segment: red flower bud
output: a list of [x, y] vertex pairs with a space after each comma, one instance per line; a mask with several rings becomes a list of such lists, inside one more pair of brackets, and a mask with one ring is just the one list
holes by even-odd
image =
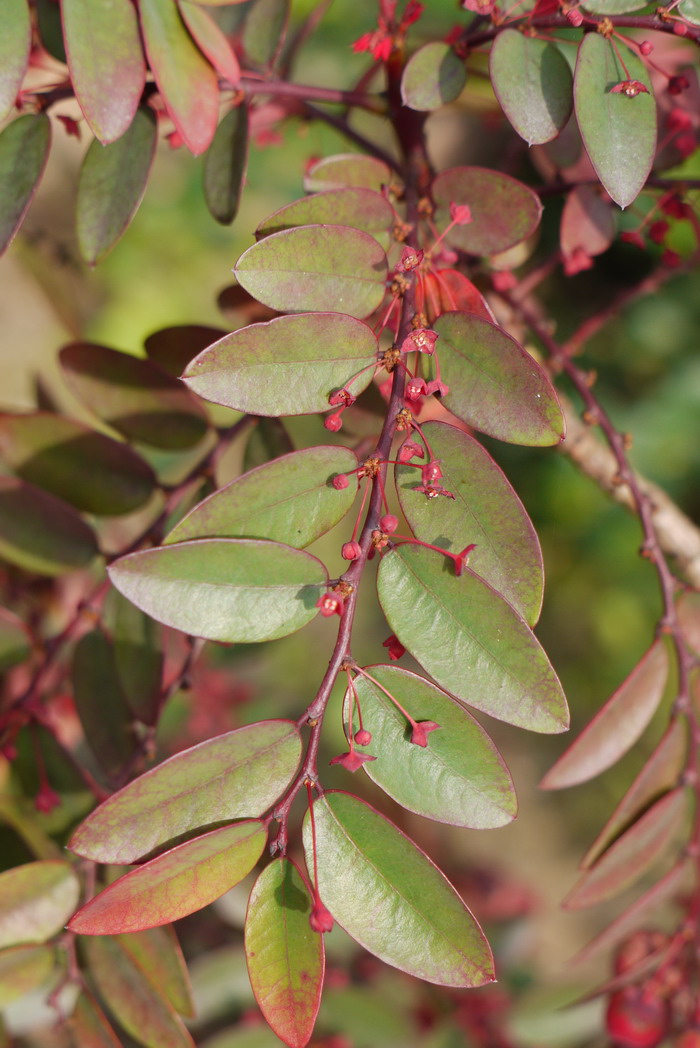
[[662, 244], [670, 227], [668, 221], [661, 219], [652, 223], [648, 231], [649, 238], [656, 244]]
[[621, 234], [621, 240], [625, 242], [633, 244], [643, 250], [647, 247], [644, 238], [637, 230], [634, 231], [626, 231]]
[[48, 784], [44, 784], [40, 788], [34, 800], [36, 810], [47, 815], [62, 804], [61, 798]]
[[641, 42], [640, 47], [640, 53], [645, 56], [650, 55], [653, 51], [653, 44], [649, 41], [646, 40]]
[[333, 917], [320, 899], [317, 899], [313, 908], [309, 916], [309, 923], [313, 931], [320, 933], [326, 933], [332, 930], [334, 923]]
[[459, 204], [454, 202], [450, 202], [449, 207], [450, 218], [454, 224], [461, 225], [465, 225], [471, 223], [473, 218], [470, 207], [465, 204]]
[[386, 514], [380, 519], [379, 526], [381, 531], [392, 534], [398, 528], [398, 520], [396, 516], [392, 514]]
[[414, 457], [423, 458], [424, 456], [424, 451], [422, 446], [410, 440], [406, 440], [399, 451], [398, 458], [398, 462], [405, 463]]
[[668, 1009], [665, 1001], [648, 996], [642, 986], [633, 986], [612, 994], [609, 1001], [606, 1017], [606, 1029], [616, 1048], [655, 1048], [665, 1036], [668, 1024]]
[[342, 422], [341, 418], [342, 408], [341, 411], [327, 415], [324, 419], [324, 427], [331, 432], [338, 432], [342, 427]]
[[337, 490], [342, 490], [346, 489], [349, 485], [349, 477], [345, 474], [338, 474], [332, 478], [332, 483], [333, 487]]
[[390, 660], [395, 661], [401, 658], [405, 653], [406, 649], [394, 634], [391, 634], [386, 640], [382, 642], [382, 645], [388, 649], [388, 653]]
[[578, 9], [571, 9], [566, 12], [566, 18], [570, 25], [577, 28], [580, 27], [583, 22], [583, 15]]
[[354, 736], [354, 740], [358, 745], [365, 746], [369, 745], [372, 740], [372, 735], [367, 729], [359, 729]]
[[673, 30], [674, 34], [682, 37], [687, 35], [688, 31], [688, 27], [685, 23], [678, 21], [674, 22]]
[[316, 607], [320, 608], [321, 614], [325, 617], [330, 617], [335, 614], [342, 615], [344, 608], [344, 602], [341, 596], [331, 592], [322, 595], [316, 603]]
[[506, 270], [494, 272], [492, 276], [492, 283], [496, 291], [505, 292], [511, 290], [517, 286], [517, 279], [512, 271]]
[[361, 556], [362, 552], [360, 545], [357, 541], [348, 541], [342, 547], [342, 556], [345, 560], [352, 561], [356, 560]]

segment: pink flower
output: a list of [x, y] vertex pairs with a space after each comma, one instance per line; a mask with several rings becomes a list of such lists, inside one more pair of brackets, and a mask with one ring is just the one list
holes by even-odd
[[667, 118], [666, 125], [669, 132], [687, 131], [691, 126], [692, 122], [689, 114], [685, 111], [679, 108], [675, 108], [670, 111]]
[[424, 251], [423, 249], [406, 246], [403, 250], [398, 268], [404, 272], [409, 272], [417, 268], [421, 263], [424, 257]]
[[332, 916], [318, 896], [309, 917], [309, 923], [313, 931], [320, 933], [326, 933], [331, 931], [334, 925], [334, 921]]
[[669, 77], [668, 88], [669, 94], [676, 96], [689, 88], [689, 79], [683, 74]]
[[346, 407], [352, 406], [356, 402], [356, 397], [345, 388], [335, 391], [328, 397], [329, 404], [332, 406], [342, 405]]
[[350, 561], [355, 561], [361, 556], [362, 552], [360, 545], [357, 541], [348, 541], [342, 547], [341, 555], [344, 559]]
[[646, 248], [646, 243], [642, 235], [637, 229], [633, 231], [626, 231], [621, 234], [621, 240], [625, 242], [633, 244], [643, 250]]
[[424, 721], [420, 722], [415, 722], [413, 725], [410, 742], [424, 748], [428, 745], [427, 735], [431, 732], [440, 728], [440, 725], [431, 721]]
[[341, 596], [332, 592], [322, 594], [315, 606], [320, 609], [322, 616], [326, 617], [330, 617], [335, 614], [342, 615], [344, 608], [344, 601]]
[[421, 468], [421, 474], [422, 480], [424, 484], [431, 484], [444, 476], [440, 467], [439, 460], [432, 460]]
[[419, 377], [409, 378], [406, 384], [405, 395], [409, 401], [418, 401], [422, 398], [427, 395], [427, 386], [425, 380]]
[[668, 222], [663, 219], [659, 219], [651, 224], [648, 231], [649, 238], [655, 243], [659, 245], [663, 243], [670, 227]]
[[81, 136], [81, 128], [77, 121], [71, 117], [63, 115], [58, 115], [57, 118], [63, 125], [69, 137], [74, 137], [80, 141]]
[[392, 514], [386, 514], [379, 520], [379, 527], [383, 532], [391, 534], [398, 528], [398, 520], [396, 516]]
[[427, 382], [426, 392], [428, 395], [437, 394], [442, 397], [449, 393], [449, 387], [437, 379]]
[[408, 335], [403, 341], [401, 345], [401, 353], [403, 354], [415, 351], [432, 354], [438, 337], [437, 333], [429, 329], [421, 328], [417, 328]]
[[424, 458], [424, 451], [422, 446], [410, 440], [406, 440], [399, 451], [398, 458], [398, 463], [404, 463], [409, 462], [412, 457]]
[[450, 202], [449, 207], [450, 218], [455, 225], [465, 225], [471, 223], [473, 218], [470, 207], [465, 204], [459, 204], [454, 202]]
[[635, 97], [641, 93], [649, 93], [648, 89], [641, 81], [629, 79], [617, 84], [610, 89], [610, 93], [621, 93], [630, 98]]
[[585, 270], [591, 269], [594, 263], [590, 255], [581, 247], [577, 246], [571, 254], [564, 256], [564, 271], [567, 276], [573, 276]]
[[36, 810], [47, 815], [62, 804], [61, 798], [47, 783], [43, 783], [40, 788], [34, 799], [34, 803]]
[[462, 8], [476, 13], [482, 15], [488, 15], [492, 14], [496, 7], [495, 0], [462, 0]]
[[354, 747], [352, 743], [349, 752], [338, 755], [331, 759], [329, 765], [340, 765], [350, 772], [354, 772], [360, 768], [364, 763], [376, 760], [376, 757], [355, 751]]
[[401, 658], [405, 653], [406, 649], [394, 634], [392, 634], [381, 644], [388, 649], [388, 656], [391, 661], [395, 661]]
[[496, 291], [505, 292], [514, 289], [517, 285], [517, 279], [512, 271], [506, 270], [493, 273], [492, 278], [493, 285]]
[[455, 495], [446, 489], [434, 484], [427, 485], [421, 485], [416, 487], [415, 490], [426, 495], [427, 498], [431, 499], [440, 496], [448, 497], [453, 500], [455, 499]]

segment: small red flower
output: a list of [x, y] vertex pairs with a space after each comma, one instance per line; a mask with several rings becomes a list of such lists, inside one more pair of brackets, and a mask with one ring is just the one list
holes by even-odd
[[496, 8], [495, 0], [463, 0], [462, 4], [462, 8], [476, 13], [482, 15], [489, 15], [493, 13]]
[[437, 394], [442, 397], [449, 393], [449, 387], [436, 378], [427, 383], [426, 391], [428, 395]]
[[421, 472], [422, 480], [424, 484], [431, 484], [444, 476], [440, 467], [439, 460], [432, 460], [422, 467]]
[[666, 249], [661, 256], [661, 263], [670, 268], [676, 268], [680, 266], [682, 262], [681, 256], [676, 252], [670, 249]]
[[427, 395], [427, 385], [424, 379], [419, 377], [415, 377], [409, 379], [406, 385], [405, 396], [409, 401], [419, 401]]
[[617, 84], [610, 89], [610, 93], [621, 93], [630, 98], [635, 97], [642, 93], [649, 93], [648, 89], [641, 81], [637, 80], [628, 79]]
[[371, 755], [357, 752], [352, 745], [348, 752], [338, 755], [331, 759], [329, 765], [340, 765], [350, 772], [356, 772], [364, 763], [376, 760], [376, 757]]
[[411, 734], [411, 743], [421, 747], [426, 748], [428, 744], [427, 735], [431, 732], [440, 728], [440, 725], [431, 721], [423, 721], [414, 723]]
[[432, 499], [441, 496], [447, 497], [454, 500], [456, 495], [438, 485], [430, 484], [417, 486], [415, 490], [426, 495], [427, 498]]
[[495, 290], [501, 292], [506, 292], [513, 289], [517, 286], [517, 279], [512, 271], [507, 270], [499, 271], [493, 273], [492, 278], [493, 285]]
[[450, 217], [452, 222], [457, 225], [465, 225], [471, 223], [473, 218], [470, 207], [465, 204], [460, 204], [450, 201], [449, 208]]
[[342, 427], [342, 421], [341, 417], [343, 408], [337, 412], [327, 415], [324, 419], [324, 428], [332, 432], [338, 432]]
[[434, 351], [435, 344], [437, 340], [438, 336], [436, 332], [429, 329], [421, 328], [417, 328], [410, 333], [403, 341], [401, 345], [401, 354], [417, 351], [431, 355]]
[[677, 149], [681, 154], [684, 159], [692, 155], [698, 147], [698, 144], [695, 137], [693, 133], [679, 135], [674, 142]]
[[625, 242], [633, 244], [643, 250], [646, 248], [646, 243], [643, 237], [639, 231], [635, 230], [633, 231], [626, 231], [621, 234], [621, 240]]
[[348, 541], [342, 547], [342, 557], [346, 560], [351, 561], [355, 561], [361, 556], [362, 552], [360, 545], [357, 541]]
[[342, 388], [333, 392], [328, 399], [330, 405], [333, 406], [342, 405], [346, 407], [352, 406], [356, 402], [356, 397], [352, 394], [346, 388]]
[[424, 251], [423, 249], [406, 246], [403, 250], [398, 268], [404, 272], [409, 272], [416, 269], [422, 263], [424, 256]]
[[582, 247], [577, 246], [570, 255], [565, 255], [563, 261], [564, 271], [567, 276], [572, 276], [589, 269], [593, 268], [594, 263], [592, 258]]
[[330, 617], [335, 614], [342, 615], [344, 608], [344, 602], [341, 596], [333, 592], [329, 592], [322, 595], [317, 602], [315, 606], [320, 609], [322, 616], [326, 617]]
[[71, 117], [63, 115], [58, 115], [57, 118], [63, 125], [69, 137], [74, 137], [80, 141], [81, 136], [81, 128], [77, 121]]
[[391, 661], [396, 661], [402, 657], [405, 653], [406, 649], [394, 634], [392, 634], [381, 644], [388, 649], [388, 656]]
[[43, 783], [40, 788], [34, 799], [34, 803], [36, 810], [47, 815], [62, 804], [61, 798], [47, 783]]
[[179, 149], [184, 145], [184, 141], [179, 131], [175, 130], [166, 135], [166, 139], [170, 148], [173, 149]]
[[676, 194], [672, 194], [661, 203], [661, 209], [665, 215], [678, 219], [683, 219], [688, 217], [691, 210], [687, 204]]
[[664, 241], [670, 227], [668, 221], [661, 219], [652, 223], [648, 231], [649, 238], [656, 244], [662, 244]]
[[690, 85], [687, 77], [683, 74], [669, 77], [668, 90], [671, 95], [676, 96], [688, 89]]
[[334, 921], [332, 915], [318, 897], [309, 916], [309, 923], [313, 931], [320, 933], [326, 933], [331, 931], [334, 925]]
[[583, 22], [583, 15], [578, 9], [569, 9], [565, 16], [568, 23], [572, 26], [577, 28], [581, 26]]
[[379, 520], [379, 526], [382, 531], [390, 534], [397, 530], [398, 524], [398, 520], [396, 516], [392, 514], [386, 514]]
[[406, 440], [399, 451], [398, 456], [398, 463], [404, 463], [409, 462], [412, 457], [424, 458], [424, 450], [422, 446], [411, 440]]

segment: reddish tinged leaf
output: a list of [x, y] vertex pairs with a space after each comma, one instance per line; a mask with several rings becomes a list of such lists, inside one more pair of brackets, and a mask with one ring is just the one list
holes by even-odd
[[153, 984], [178, 1013], [186, 1017], [194, 1017], [195, 1010], [188, 970], [174, 929], [171, 924], [164, 926], [116, 936], [116, 940], [133, 961], [142, 969]]
[[596, 187], [583, 185], [573, 188], [569, 193], [562, 213], [560, 231], [560, 245], [565, 258], [571, 258], [581, 251], [588, 257], [594, 257], [606, 251], [611, 245], [616, 233], [616, 222], [612, 207], [608, 200], [604, 199]]
[[614, 843], [592, 867], [586, 871], [564, 901], [563, 906], [568, 909], [578, 909], [594, 905], [613, 897], [632, 885], [666, 852], [685, 824], [689, 806], [687, 793], [680, 787], [660, 799]]
[[47, 945], [20, 945], [0, 951], [0, 1008], [4, 1009], [14, 1001], [33, 991], [37, 990], [46, 984], [52, 976], [60, 974], [58, 953], [55, 948]]
[[404, 67], [401, 82], [401, 94], [403, 103], [411, 109], [428, 112], [456, 99], [460, 94], [466, 82], [466, 73], [464, 61], [458, 58], [451, 46], [441, 41], [435, 41], [424, 45], [415, 52]]
[[207, 12], [187, 0], [178, 0], [178, 8], [190, 34], [201, 51], [220, 75], [234, 86], [238, 85], [240, 78], [240, 66], [229, 41], [219, 26]]
[[168, 327], [154, 332], [145, 339], [144, 348], [149, 359], [176, 378], [180, 376], [194, 357], [213, 342], [225, 335], [226, 331], [220, 328], [193, 324]]
[[31, 45], [31, 20], [28, 0], [7, 0], [3, 6], [2, 34], [0, 34], [0, 122], [4, 120], [12, 111], [28, 65]]
[[614, 764], [634, 745], [649, 724], [661, 701], [668, 676], [669, 663], [667, 650], [663, 640], [655, 641], [632, 672], [545, 776], [540, 784], [542, 789], [559, 789], [569, 787], [592, 779]]
[[27, 114], [17, 118], [0, 132], [0, 255], [7, 249], [21, 225], [43, 174], [50, 148], [51, 134], [50, 119], [44, 114]]
[[292, 1048], [304, 1048], [311, 1036], [320, 1003], [324, 971], [324, 949], [323, 936], [313, 931], [308, 923], [313, 900], [302, 874], [294, 862], [285, 858], [279, 858], [268, 865], [259, 876], [250, 895], [245, 925], [245, 952], [251, 984], [257, 1002], [267, 1022], [284, 1043]]
[[293, 202], [279, 209], [262, 222], [255, 231], [258, 239], [277, 232], [303, 225], [317, 224], [353, 226], [371, 235], [387, 250], [390, 242], [389, 231], [395, 222], [394, 211], [385, 197], [373, 189], [349, 187], [316, 193]]
[[259, 722], [208, 740], [177, 754], [139, 777], [109, 798], [87, 817], [74, 833], [69, 843], [70, 850], [101, 863], [127, 864], [135, 862], [160, 847], [197, 828], [241, 818], [252, 818], [262, 815], [286, 789], [296, 772], [301, 754], [301, 739], [293, 721], [273, 720]]
[[569, 119], [573, 107], [572, 76], [569, 64], [556, 44], [524, 34], [515, 29], [506, 29], [497, 35], [490, 53], [490, 74], [495, 93], [508, 119], [517, 132], [529, 145], [546, 143], [556, 137]]
[[687, 644], [696, 654], [700, 656], [700, 593], [687, 592], [682, 595], [677, 604], [677, 611], [679, 622]]
[[243, 103], [228, 112], [221, 121], [205, 158], [203, 183], [206, 203], [212, 216], [221, 224], [231, 224], [238, 211], [248, 156], [248, 130], [249, 126], [248, 107]]
[[474, 220], [466, 225], [456, 225], [448, 235], [448, 241], [468, 253], [478, 255], [492, 255], [500, 253], [528, 238], [537, 228], [543, 208], [538, 196], [524, 184], [500, 172], [478, 167], [456, 167], [442, 172], [434, 179], [432, 190], [437, 209], [434, 221], [441, 230], [450, 223], [449, 208], [452, 203], [469, 205]]
[[95, 1000], [87, 991], [83, 990], [78, 999], [68, 1024], [74, 1043], [82, 1048], [121, 1048], [121, 1044], [106, 1017]]
[[67, 920], [73, 912], [80, 896], [80, 883], [71, 866], [66, 862], [49, 860], [29, 863], [6, 870], [0, 874], [0, 949], [21, 944], [42, 944], [62, 930]]
[[60, 0], [66, 53], [76, 96], [87, 122], [97, 139], [104, 145], [116, 141], [127, 131], [134, 117], [145, 85], [146, 69], [139, 32], [137, 12], [131, 0], [101, 0], [100, 4], [92, 0]]
[[347, 153], [324, 158], [311, 167], [304, 176], [304, 188], [307, 192], [314, 193], [319, 191], [340, 189], [350, 187], [370, 189], [378, 191], [392, 182], [392, 172], [384, 162], [373, 157], [363, 154]]
[[186, 145], [195, 156], [203, 153], [212, 141], [217, 125], [219, 95], [216, 73], [193, 42], [182, 20], [174, 0], [140, 0], [141, 25], [149, 63], [169, 114]]
[[431, 324], [440, 314], [452, 311], [462, 311], [475, 314], [488, 322], [496, 323], [493, 312], [478, 288], [462, 272], [448, 268], [432, 273], [428, 273], [423, 277], [424, 295], [424, 308]]
[[0, 559], [16, 565], [28, 571], [51, 576], [86, 567], [98, 553], [97, 541], [93, 531], [72, 507], [42, 490], [13, 477], [0, 477]]

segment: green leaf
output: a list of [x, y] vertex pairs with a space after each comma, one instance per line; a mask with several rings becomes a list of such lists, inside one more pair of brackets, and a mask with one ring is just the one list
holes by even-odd
[[243, 461], [243, 466], [245, 471], [261, 466], [294, 450], [294, 446], [288, 433], [282, 421], [278, 418], [261, 417], [254, 419], [250, 436], [246, 444]]
[[542, 206], [538, 196], [525, 185], [509, 176], [493, 170], [476, 167], [457, 167], [441, 172], [433, 181], [432, 193], [437, 208], [435, 218], [439, 230], [450, 224], [449, 203], [466, 204], [471, 208], [472, 222], [466, 225], [455, 226], [448, 235], [448, 241], [458, 248], [475, 255], [492, 255], [500, 253], [530, 237], [538, 227], [542, 210]]
[[[586, 10], [595, 14], [606, 15], [618, 15], [642, 9], [648, 5], [648, 0], [586, 0], [586, 2], [582, 5]], [[679, 7], [679, 12], [683, 13], [683, 3]]]
[[61, 0], [61, 6], [66, 52], [75, 94], [88, 124], [96, 137], [104, 146], [125, 135], [134, 117], [145, 85], [146, 69], [139, 32], [137, 12], [130, 0], [104, 0], [96, 5], [93, 0]]
[[444, 381], [449, 387], [449, 393], [443, 398], [445, 405], [461, 419], [484, 433], [507, 442], [532, 446], [546, 446], [557, 444], [564, 438], [565, 424], [555, 391], [544, 370], [523, 347], [502, 328], [472, 313], [449, 312], [438, 317], [433, 326], [440, 337], [436, 346]]
[[534, 635], [510, 605], [467, 567], [460, 578], [438, 553], [414, 546], [403, 545], [383, 557], [378, 576], [379, 599], [390, 625], [401, 642], [439, 684], [463, 702], [494, 717], [532, 731], [558, 733], [568, 729], [568, 712], [560, 683]]
[[207, 429], [207, 420], [203, 408], [181, 383], [150, 362], [113, 349], [90, 343], [74, 343], [61, 350], [60, 363], [65, 377], [73, 392], [96, 415], [107, 422], [126, 437], [160, 448], [178, 450], [191, 447], [202, 439]]
[[78, 998], [72, 1014], [68, 1021], [68, 1025], [74, 1044], [84, 1048], [121, 1048], [121, 1044], [104, 1014], [93, 997], [87, 991], [83, 990]]
[[0, 673], [4, 673], [12, 667], [24, 661], [29, 655], [32, 649], [32, 636], [22, 619], [4, 607], [0, 607]]
[[138, 109], [130, 126], [117, 140], [108, 145], [102, 145], [96, 139], [87, 151], [80, 172], [77, 196], [77, 233], [81, 255], [87, 263], [94, 265], [106, 255], [126, 231], [140, 204], [145, 192], [157, 142], [156, 120], [152, 110], [144, 107]]
[[68, 863], [59, 861], [40, 861], [17, 866], [0, 874], [0, 948], [24, 944], [42, 944], [61, 931], [77, 905], [81, 890], [79, 881]]
[[22, 84], [28, 63], [31, 45], [31, 20], [29, 6], [27, 0], [5, 0], [3, 7], [2, 35], [0, 35], [0, 121], [4, 121], [12, 111]]
[[[678, 7], [678, 13], [695, 25], [700, 25], [700, 0], [682, 0]], [[637, 6], [635, 1], [635, 7]]]
[[332, 310], [362, 319], [372, 313], [384, 299], [387, 262], [383, 248], [369, 234], [351, 227], [319, 224], [297, 227], [271, 235], [251, 246], [238, 260], [234, 272], [240, 284], [260, 301], [276, 310], [299, 312]]
[[137, 965], [142, 968], [151, 982], [158, 987], [161, 993], [178, 1013], [187, 1017], [195, 1016], [195, 1010], [187, 967], [176, 934], [171, 924], [138, 932], [117, 935], [116, 940]]
[[[363, 726], [373, 735], [368, 751], [378, 759], [363, 765], [364, 772], [391, 797], [404, 807], [428, 818], [453, 825], [482, 829], [504, 826], [515, 818], [517, 806], [512, 780], [498, 751], [485, 731], [456, 701], [420, 676], [397, 667], [369, 666], [367, 672], [401, 704], [416, 721], [432, 721], [440, 725], [439, 730], [430, 732], [426, 748], [411, 743], [409, 722], [381, 688], [360, 673], [354, 681], [362, 713]], [[345, 719], [347, 723], [349, 696], [345, 694]], [[360, 726], [356, 715], [355, 729]]]
[[33, 0], [36, 11], [40, 42], [52, 57], [65, 64], [68, 63], [64, 45], [61, 14], [59, 5], [53, 0]]
[[208, 12], [185, 0], [177, 0], [180, 14], [191, 36], [200, 50], [220, 75], [234, 86], [238, 85], [240, 78], [240, 66], [227, 36]]
[[186, 145], [195, 156], [203, 153], [209, 146], [215, 133], [218, 115], [219, 92], [216, 73], [191, 39], [174, 0], [140, 0], [141, 26], [150, 67], [168, 112]]
[[255, 0], [247, 16], [244, 27], [242, 41], [247, 57], [253, 62], [259, 65], [269, 65], [274, 62], [284, 42], [290, 7], [290, 0]]
[[[401, 988], [395, 983], [391, 983], [378, 972], [376, 981], [325, 987], [319, 1017], [319, 1025], [334, 1032], [347, 1039], [354, 1048], [403, 1048], [414, 1043], [416, 1038], [415, 1016], [402, 999]], [[466, 1048], [462, 1038], [449, 1048]], [[419, 1048], [427, 1048], [421, 1036]]]
[[256, 228], [256, 237], [260, 238], [302, 225], [317, 224], [351, 226], [370, 234], [386, 250], [391, 242], [389, 232], [396, 220], [393, 210], [387, 199], [375, 190], [361, 188], [342, 188], [316, 193], [290, 203], [272, 214]]
[[57, 954], [55, 948], [45, 945], [33, 946], [21, 945], [0, 951], [0, 1009], [4, 1009], [14, 1001], [35, 990], [39, 989], [47, 983], [56, 970], [57, 962]]
[[259, 876], [251, 892], [245, 924], [245, 951], [251, 983], [256, 1000], [267, 1022], [284, 1043], [292, 1048], [304, 1048], [311, 1036], [320, 1002], [324, 971], [324, 955], [323, 936], [311, 930], [309, 922], [313, 901], [302, 875], [294, 862], [285, 858], [279, 858], [268, 865]]
[[207, 206], [213, 217], [222, 224], [231, 224], [238, 211], [247, 162], [248, 152], [248, 107], [242, 104], [227, 113], [220, 123], [205, 157], [204, 170], [204, 193]]
[[537, 535], [521, 502], [502, 471], [481, 445], [466, 433], [444, 423], [426, 423], [422, 428], [443, 474], [439, 484], [454, 494], [455, 498], [428, 498], [415, 488], [420, 485], [420, 471], [407, 465], [398, 465], [395, 470], [397, 489], [401, 506], [414, 534], [418, 539], [458, 553], [472, 543], [477, 545], [469, 557], [469, 567], [506, 598], [531, 626], [538, 620], [542, 602], [544, 579], [541, 553]]
[[568, 121], [573, 107], [573, 80], [570, 66], [560, 49], [553, 43], [534, 37], [527, 36], [514, 29], [507, 29], [497, 35], [490, 54], [490, 74], [495, 93], [508, 119], [517, 132], [529, 145], [546, 143], [556, 137]]
[[0, 255], [7, 249], [21, 225], [42, 176], [49, 153], [51, 137], [50, 119], [44, 114], [27, 114], [17, 118], [0, 132]]
[[111, 629], [115, 669], [127, 702], [135, 717], [144, 724], [153, 725], [157, 724], [161, 703], [163, 659], [160, 643], [160, 629], [153, 620], [120, 594], [116, 589], [111, 588], [108, 596], [109, 608], [112, 614]]
[[411, 109], [419, 111], [431, 111], [456, 99], [460, 94], [466, 82], [466, 73], [464, 62], [458, 58], [451, 46], [440, 41], [435, 41], [424, 45], [411, 56], [404, 69], [401, 81], [401, 95], [403, 103]]
[[76, 830], [69, 844], [70, 850], [101, 863], [130, 864], [197, 828], [241, 818], [255, 818], [261, 815], [281, 796], [296, 774], [301, 754], [301, 739], [293, 721], [272, 720], [259, 722], [208, 740], [179, 753], [142, 775], [103, 803]]
[[45, 412], [25, 415], [0, 414], [0, 455], [19, 477], [69, 502], [79, 510], [98, 515], [117, 515], [129, 513], [145, 503], [154, 491], [155, 477], [151, 469], [131, 448], [64, 416]]
[[376, 361], [377, 338], [367, 324], [341, 313], [310, 313], [296, 316], [285, 316], [234, 331], [197, 356], [186, 369], [183, 379], [192, 390], [206, 399], [258, 415], [288, 415], [307, 414], [329, 410], [329, 395], [344, 386], [356, 396], [368, 386], [372, 377], [371, 364]]
[[346, 153], [323, 158], [309, 168], [304, 177], [304, 189], [311, 193], [327, 190], [335, 190], [349, 187], [362, 188], [378, 191], [392, 182], [392, 172], [384, 162], [373, 157], [359, 153]]
[[238, 539], [204, 539], [138, 552], [119, 559], [108, 569], [112, 582], [127, 598], [158, 621], [192, 635], [225, 642], [250, 643], [276, 639], [297, 631], [313, 619], [318, 612], [316, 602], [327, 582], [326, 568], [315, 557], [285, 545], [266, 541]]
[[29, 571], [51, 576], [86, 567], [98, 553], [96, 539], [91, 528], [71, 507], [53, 496], [18, 479], [0, 475], [0, 558]]
[[[479, 925], [442, 873], [399, 829], [359, 798], [338, 791], [325, 792], [314, 804], [318, 862], [318, 882], [321, 898], [336, 920], [358, 943], [387, 963], [428, 982], [455, 987], [477, 987], [494, 980], [491, 953]], [[304, 843], [308, 865], [313, 865], [310, 819], [307, 812], [304, 822]]]
[[278, 541], [302, 549], [336, 525], [347, 513], [356, 496], [356, 485], [353, 480], [344, 490], [336, 490], [331, 483], [332, 476], [357, 469], [356, 455], [347, 448], [328, 446], [310, 448], [283, 456], [242, 476], [220, 489], [193, 509], [166, 538], [166, 544], [196, 538], [213, 536], [225, 538], [248, 537]]
[[[574, 77], [574, 98], [576, 117], [586, 150], [597, 175], [613, 200], [623, 209], [635, 199], [645, 184], [652, 165], [656, 148], [656, 107], [649, 73], [644, 62], [619, 41], [615, 46], [597, 33], [587, 33], [580, 44]], [[640, 81], [649, 91], [628, 98], [623, 92], [613, 93], [612, 88], [629, 79]], [[615, 48], [624, 54], [625, 71]]]
[[217, 829], [179, 845], [131, 871], [112, 883], [82, 907], [70, 921], [68, 927], [77, 934], [98, 935], [139, 931], [170, 923], [205, 907], [236, 885], [249, 873], [261, 855], [267, 839], [267, 832], [260, 821], [239, 823]]

